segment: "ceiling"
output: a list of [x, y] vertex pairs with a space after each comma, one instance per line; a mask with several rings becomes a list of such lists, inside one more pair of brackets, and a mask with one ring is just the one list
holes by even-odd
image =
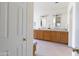
[[57, 8], [68, 7], [68, 4], [70, 3], [66, 2], [58, 2], [60, 3], [52, 2], [36, 2], [35, 1], [34, 6], [45, 7], [49, 6], [49, 8], [53, 8], [53, 9]]
[[53, 15], [57, 14], [66, 13], [68, 9], [68, 4], [70, 3], [65, 2], [61, 2], [57, 3], [53, 2], [35, 2], [34, 5], [34, 14], [41, 15], [47, 15], [52, 14]]

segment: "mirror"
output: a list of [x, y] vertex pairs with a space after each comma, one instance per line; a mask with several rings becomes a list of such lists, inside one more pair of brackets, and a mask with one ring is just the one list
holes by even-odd
[[40, 24], [41, 28], [46, 28], [47, 22], [47, 16], [41, 16]]
[[[48, 17], [50, 16], [41, 16], [40, 19], [41, 17], [40, 22], [41, 29], [42, 28], [49, 28], [47, 29], [52, 28], [50, 26], [52, 25], [54, 28], [59, 27], [61, 27], [61, 19], [60, 15], [55, 15], [54, 14], [53, 19], [49, 19]], [[53, 22], [50, 22], [50, 20], [53, 20]], [[50, 18], [51, 18], [52, 17], [50, 17]], [[51, 23], [52, 23], [52, 24], [51, 25]]]
[[61, 17], [58, 15], [56, 15], [55, 22], [55, 27], [61, 27]]

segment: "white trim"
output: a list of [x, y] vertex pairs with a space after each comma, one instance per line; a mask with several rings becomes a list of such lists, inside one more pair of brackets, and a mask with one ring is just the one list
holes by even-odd
[[75, 48], [75, 11], [76, 13], [75, 8], [75, 3], [73, 3], [73, 16], [72, 27], [72, 47]]
[[32, 28], [33, 18], [33, 3], [31, 2], [29, 3], [27, 3], [27, 14], [26, 12], [27, 16], [27, 30], [26, 28], [27, 32], [27, 56], [32, 56], [33, 54], [33, 38], [32, 34], [33, 34]]

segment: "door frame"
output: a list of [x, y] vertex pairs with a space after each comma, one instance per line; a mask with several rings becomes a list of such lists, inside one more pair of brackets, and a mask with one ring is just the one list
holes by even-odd
[[33, 2], [29, 2], [31, 3], [27, 3], [27, 19], [26, 17], [27, 21], [27, 26], [26, 24], [27, 28], [26, 31], [27, 29], [27, 35], [28, 33], [27, 38], [28, 38], [27, 41], [27, 56], [33, 56], [33, 34], [32, 36], [33, 32], [32, 28], [33, 18]]

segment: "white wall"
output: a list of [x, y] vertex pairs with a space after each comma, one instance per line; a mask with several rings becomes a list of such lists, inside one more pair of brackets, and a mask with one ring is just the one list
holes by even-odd
[[[69, 10], [71, 7], [72, 11], [72, 12], [69, 16], [70, 21], [69, 22], [69, 47], [70, 47], [74, 48], [79, 49], [79, 2], [75, 2], [77, 3], [71, 3], [72, 6], [70, 6]], [[73, 52], [73, 55], [78, 56], [79, 56], [79, 53], [71, 51]], [[70, 10], [70, 12], [71, 12], [71, 11]]]
[[[49, 22], [48, 20], [49, 24], [51, 21], [51, 24], [53, 20], [51, 19], [53, 19], [52, 15], [61, 14], [62, 16], [62, 27], [66, 26], [65, 27], [67, 26], [67, 4], [69, 3], [60, 3], [57, 5], [52, 2], [40, 2], [42, 3], [38, 2], [40, 3], [37, 2], [35, 3], [34, 4], [34, 20], [36, 23], [37, 24], [36, 27], [40, 27], [40, 16], [48, 15], [48, 18]], [[52, 28], [52, 23], [51, 26]], [[55, 7], [55, 5], [56, 5], [56, 6]]]
[[74, 25], [75, 31], [75, 47], [78, 48], [79, 48], [79, 2], [78, 2], [74, 5], [76, 5], [75, 8], [75, 21], [74, 23], [75, 27]]
[[[69, 15], [69, 47], [75, 48], [79, 48], [79, 3], [71, 3], [72, 6], [69, 7], [72, 9], [72, 13], [70, 14]], [[71, 10], [70, 11], [71, 13]]]
[[75, 18], [74, 20], [75, 14], [74, 15], [75, 11], [75, 4], [74, 3], [70, 3], [68, 9], [68, 28], [69, 34], [68, 38], [69, 36], [68, 45], [70, 47], [76, 47], [73, 45], [75, 45], [74, 41], [75, 37], [74, 39], [75, 32], [74, 31], [75, 27], [74, 29]]

